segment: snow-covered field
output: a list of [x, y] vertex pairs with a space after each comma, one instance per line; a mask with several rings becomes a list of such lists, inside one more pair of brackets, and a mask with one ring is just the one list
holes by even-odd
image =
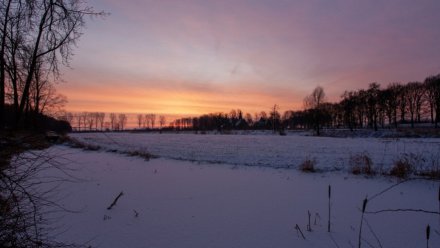
[[349, 170], [350, 157], [361, 154], [365, 154], [370, 157], [377, 171], [389, 169], [396, 160], [403, 158], [411, 159], [419, 171], [434, 166], [440, 166], [440, 139], [433, 138], [415, 139], [390, 139], [368, 138], [341, 138], [319, 137], [296, 135], [281, 136], [277, 135], [215, 135], [211, 134], [205, 135], [166, 133], [162, 134], [156, 133], [75, 133], [70, 136], [84, 143], [101, 146], [104, 150], [133, 151], [147, 152], [161, 157], [181, 160], [242, 165], [251, 165], [280, 168], [298, 167], [305, 159], [315, 159], [318, 168], [326, 171], [333, 170]]
[[[217, 164], [196, 163], [159, 158], [148, 161], [138, 157], [128, 157], [120, 154], [73, 149], [63, 146], [51, 147], [48, 152], [61, 158], [74, 180], [64, 183], [59, 189], [60, 198], [57, 202], [69, 210], [79, 211], [74, 213], [64, 212], [56, 214], [56, 229], [53, 233], [61, 241], [83, 243], [92, 247], [292, 247], [357, 247], [363, 199], [367, 196], [371, 197], [397, 182], [393, 179], [380, 177], [369, 179], [340, 172], [306, 174], [294, 169], [283, 169]], [[432, 227], [430, 247], [438, 247], [440, 243], [440, 220], [438, 215], [419, 213], [382, 213], [366, 215], [363, 227], [363, 247], [426, 247], [425, 229], [428, 224]], [[438, 182], [412, 181], [400, 185], [368, 202], [367, 211], [374, 211], [386, 209], [409, 208], [437, 211], [439, 206], [438, 197]], [[331, 211], [331, 232], [327, 233], [328, 207], [328, 185], [332, 186]], [[111, 210], [106, 209], [122, 190], [123, 195]], [[57, 170], [45, 172], [53, 176], [67, 176]], [[307, 232], [308, 212], [310, 210], [312, 232]], [[297, 223], [305, 237], [305, 241], [295, 229]]]
[[[43, 178], [65, 178], [69, 180], [58, 186], [56, 202], [72, 212], [52, 212], [51, 219], [55, 229], [51, 232], [58, 240], [83, 244], [87, 247], [153, 247], [157, 248], [188, 247], [358, 247], [362, 205], [364, 198], [368, 197], [367, 212], [386, 210], [407, 209], [440, 212], [439, 181], [412, 180], [396, 185], [398, 178], [379, 176], [367, 178], [350, 174], [346, 168], [350, 154], [368, 153], [376, 166], [389, 167], [393, 160], [404, 154], [416, 154], [425, 167], [439, 156], [440, 140], [428, 139], [320, 138], [295, 135], [287, 136], [259, 135], [213, 135], [171, 134], [89, 133], [70, 135], [83, 142], [103, 147], [98, 151], [87, 151], [62, 145], [54, 146], [44, 151], [56, 157], [67, 170], [61, 171], [57, 169], [44, 171]], [[392, 212], [366, 213], [362, 227], [362, 247], [426, 247], [426, 226], [431, 225], [429, 247], [440, 247], [440, 214], [411, 212]], [[307, 157], [315, 158], [322, 173], [304, 173], [295, 168]], [[123, 155], [117, 151], [147, 151], [161, 157], [147, 161], [140, 157]], [[332, 189], [331, 200], [331, 232], [327, 232], [328, 210], [328, 188], [330, 184]], [[112, 209], [107, 209], [121, 191], [123, 194]], [[309, 211], [311, 231], [307, 231]], [[296, 228], [296, 224], [304, 235], [304, 239]]]
[[[361, 215], [362, 201], [366, 196], [370, 197], [395, 184], [395, 179], [381, 177], [371, 178], [350, 175], [344, 172], [334, 172], [307, 174], [294, 169], [277, 169], [267, 167], [204, 163], [197, 163], [160, 158], [147, 161], [141, 158], [100, 151], [85, 151], [64, 146], [55, 146], [46, 151], [59, 157], [72, 178], [60, 187], [57, 202], [75, 213], [63, 212], [54, 214], [55, 226], [53, 233], [60, 241], [81, 243], [93, 247], [250, 247], [358, 247], [358, 237]], [[362, 233], [362, 247], [426, 247], [425, 229], [428, 223], [431, 227], [430, 247], [440, 247], [440, 220], [438, 215], [419, 213], [381, 213], [377, 214], [366, 214]], [[403, 208], [423, 209], [436, 212], [439, 208], [438, 195], [439, 182], [427, 181], [410, 181], [397, 186], [368, 202], [367, 211]], [[327, 233], [328, 209], [328, 185], [332, 186], [331, 211], [331, 232]], [[106, 209], [121, 191], [125, 193], [111, 210]], [[59, 170], [45, 171], [52, 176], [68, 177]], [[308, 210], [311, 214], [311, 232], [307, 232]], [[296, 224], [301, 228], [306, 240], [295, 230]]]

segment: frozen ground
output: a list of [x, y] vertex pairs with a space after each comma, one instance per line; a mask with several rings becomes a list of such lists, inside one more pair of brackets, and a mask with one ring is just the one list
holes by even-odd
[[417, 170], [440, 166], [440, 139], [432, 138], [409, 139], [373, 138], [338, 138], [295, 135], [282, 136], [276, 135], [216, 135], [210, 134], [206, 135], [166, 133], [162, 134], [154, 133], [74, 133], [70, 136], [85, 143], [99, 146], [106, 150], [135, 151], [148, 152], [164, 158], [192, 161], [201, 161], [213, 163], [223, 163], [241, 165], [253, 165], [280, 168], [296, 167], [308, 158], [316, 160], [318, 168], [326, 171], [333, 170], [349, 170], [350, 157], [361, 154], [366, 154], [373, 160], [373, 165], [378, 171], [382, 170], [387, 171], [395, 161], [403, 157], [411, 159]]
[[[158, 247], [162, 248], [227, 247], [268, 247], [358, 247], [358, 233], [361, 216], [360, 208], [366, 195], [370, 197], [395, 183], [392, 179], [381, 177], [367, 179], [342, 172], [304, 174], [295, 169], [277, 169], [268, 167], [197, 163], [160, 158], [147, 161], [140, 158], [99, 151], [85, 151], [56, 145], [47, 151], [51, 154], [56, 154], [64, 163], [75, 180], [63, 184], [59, 189], [58, 203], [71, 210], [80, 210], [76, 213], [57, 213], [56, 232], [59, 240], [82, 243], [92, 247]], [[428, 223], [431, 227], [430, 247], [440, 247], [440, 216], [420, 213], [383, 213], [379, 214], [367, 214], [363, 229], [363, 247], [426, 247], [425, 229]], [[439, 207], [438, 194], [439, 182], [427, 181], [411, 181], [400, 185], [370, 201], [367, 207], [370, 211], [401, 208], [413, 208], [437, 211]], [[327, 233], [328, 208], [327, 186], [332, 185], [331, 213], [332, 233]], [[106, 209], [121, 190], [124, 194], [112, 210]], [[312, 233], [306, 231], [307, 211], [311, 212]], [[67, 177], [57, 170], [50, 170], [46, 175]], [[297, 223], [307, 239], [300, 237], [295, 229]], [[176, 135], [176, 140], [183, 138]]]

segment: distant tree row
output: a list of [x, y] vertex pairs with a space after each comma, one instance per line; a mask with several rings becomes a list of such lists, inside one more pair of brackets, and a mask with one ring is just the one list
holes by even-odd
[[[156, 123], [156, 114], [148, 114], [142, 115], [144, 114], [138, 114], [137, 116], [137, 120], [138, 128], [141, 129], [153, 129], [157, 128]], [[165, 116], [161, 115], [160, 114], [158, 121], [159, 127], [161, 130], [164, 126], [165, 128], [166, 120]]]
[[[60, 118], [70, 123], [74, 130], [79, 131], [121, 131], [127, 129], [128, 116], [123, 113], [118, 114], [114, 113], [109, 113], [107, 120], [105, 112], [89, 112], [73, 113], [67, 112]], [[138, 128], [141, 129], [156, 129], [156, 114], [145, 114], [147, 115], [137, 114]], [[161, 129], [165, 126], [166, 118], [160, 114], [159, 119], [159, 128]]]
[[127, 118], [125, 114], [119, 114], [119, 115], [112, 113], [109, 116], [109, 120], [105, 122], [106, 114], [102, 112], [90, 112], [72, 113], [68, 112], [60, 118], [70, 123], [74, 130], [79, 131], [93, 131], [116, 130], [123, 130], [127, 122]]
[[234, 109], [227, 113], [222, 113], [222, 112], [206, 114], [199, 117], [180, 118], [170, 123], [168, 127], [175, 129], [188, 129], [204, 131], [213, 130], [220, 130], [218, 131], [235, 129], [239, 130], [250, 129], [265, 129], [278, 130], [282, 127], [281, 118], [278, 105], [274, 104], [268, 115], [264, 110], [252, 116], [249, 112], [244, 114], [240, 109]]
[[347, 128], [351, 130], [365, 128], [376, 130], [380, 128], [396, 128], [403, 124], [407, 124], [414, 128], [416, 123], [430, 123], [437, 128], [440, 121], [440, 74], [426, 78], [423, 82], [410, 82], [406, 84], [392, 83], [382, 89], [379, 83], [371, 83], [368, 88], [355, 91], [345, 91], [338, 103], [327, 103], [323, 87], [318, 87], [308, 96], [304, 100], [304, 109], [297, 111], [288, 110], [281, 116], [277, 105], [273, 106], [268, 114], [263, 111], [252, 115], [248, 113], [244, 114], [241, 110], [231, 110], [229, 114], [223, 113], [213, 113], [191, 118], [181, 118], [170, 123], [170, 127], [176, 129], [207, 130], [252, 129], [282, 130], [287, 129], [314, 129], [318, 136], [322, 127], [331, 128]]

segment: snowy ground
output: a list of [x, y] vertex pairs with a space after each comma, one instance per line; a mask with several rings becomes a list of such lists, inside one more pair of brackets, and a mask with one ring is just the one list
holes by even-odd
[[[59, 240], [81, 243], [95, 247], [158, 247], [162, 248], [173, 247], [326, 247], [358, 247], [358, 239], [362, 202], [365, 196], [372, 196], [396, 183], [395, 179], [380, 177], [368, 179], [343, 172], [334, 172], [306, 174], [292, 168], [277, 169], [269, 167], [187, 162], [162, 158], [146, 161], [141, 158], [100, 151], [86, 151], [60, 146], [51, 147], [48, 152], [62, 158], [66, 167], [74, 170], [69, 172], [76, 179], [61, 185], [58, 203], [71, 210], [80, 210], [76, 213], [62, 213], [56, 219], [56, 233]], [[432, 229], [430, 247], [440, 247], [440, 216], [420, 213], [382, 213], [378, 214], [367, 214], [363, 228], [363, 247], [426, 247], [425, 228], [429, 223]], [[372, 211], [386, 209], [413, 208], [437, 211], [439, 207], [438, 196], [438, 182], [426, 181], [411, 181], [400, 185], [370, 201], [366, 209]], [[328, 185], [332, 185], [331, 214], [331, 233], [327, 233], [328, 208]], [[124, 194], [113, 209], [106, 210], [121, 190]], [[307, 210], [311, 212], [312, 232], [307, 232]], [[305, 240], [294, 230], [297, 223], [305, 236]], [[56, 170], [45, 172], [51, 175], [66, 176]], [[176, 141], [184, 138], [176, 136]]]
[[407, 139], [352, 138], [338, 138], [295, 135], [282, 136], [276, 135], [204, 135], [168, 133], [164, 134], [154, 133], [75, 133], [70, 136], [88, 144], [97, 145], [107, 150], [132, 151], [148, 152], [166, 158], [193, 161], [201, 161], [213, 163], [221, 163], [282, 168], [298, 167], [305, 159], [315, 159], [318, 168], [326, 171], [333, 170], [349, 170], [350, 157], [361, 154], [365, 154], [370, 157], [377, 171], [386, 171], [399, 159], [405, 157], [411, 159], [417, 170], [423, 170], [427, 168], [440, 166], [440, 139], [433, 138]]

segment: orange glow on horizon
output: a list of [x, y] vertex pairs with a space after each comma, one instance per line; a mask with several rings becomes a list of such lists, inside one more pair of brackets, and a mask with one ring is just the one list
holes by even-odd
[[220, 112], [228, 113], [232, 109], [241, 109], [244, 113], [248, 112], [252, 114], [263, 111], [268, 112], [273, 104], [277, 104], [281, 107], [281, 111], [290, 110], [297, 110], [302, 108], [302, 96], [296, 97], [287, 92], [280, 92], [280, 95], [275, 96], [245, 89], [236, 88], [227, 92], [217, 91], [209, 91], [203, 92], [192, 90], [147, 89], [141, 88], [104, 88], [95, 86], [75, 87], [73, 84], [62, 87], [61, 92], [67, 96], [69, 101], [66, 107], [67, 111], [76, 112], [88, 112], [143, 113], [151, 113], [181, 116], [196, 116], [209, 113]]

